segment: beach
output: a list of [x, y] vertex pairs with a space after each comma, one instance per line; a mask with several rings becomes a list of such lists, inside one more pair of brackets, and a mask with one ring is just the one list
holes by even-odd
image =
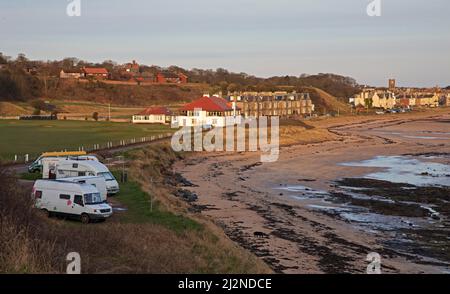
[[[393, 115], [340, 117], [306, 122], [316, 131], [328, 133], [321, 140], [308, 142], [308, 132], [304, 132], [305, 137], [299, 144], [291, 143], [281, 148], [278, 161], [271, 163], [260, 163], [260, 154], [247, 152], [237, 153], [195, 153], [174, 165], [174, 170], [195, 186], [185, 188], [198, 195], [197, 207], [201, 207], [201, 214], [208, 217], [222, 228], [229, 238], [265, 261], [277, 273], [365, 273], [368, 265], [367, 254], [374, 252], [381, 256], [381, 268], [384, 273], [448, 273], [450, 261], [447, 251], [450, 241], [447, 236], [449, 227], [446, 194], [450, 185], [450, 111], [445, 109], [438, 112], [433, 111]], [[430, 194], [430, 198], [421, 197]]]

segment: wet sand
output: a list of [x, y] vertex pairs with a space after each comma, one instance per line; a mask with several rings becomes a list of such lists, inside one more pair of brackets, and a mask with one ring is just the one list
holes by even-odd
[[[321, 143], [297, 145], [281, 148], [278, 162], [261, 164], [259, 154], [253, 153], [232, 154], [228, 153], [197, 153], [176, 164], [173, 168], [196, 186], [186, 188], [199, 196], [196, 204], [203, 208], [202, 213], [221, 226], [231, 239], [261, 258], [279, 273], [365, 273], [367, 265], [366, 257], [369, 252], [378, 252], [382, 257], [382, 272], [387, 273], [441, 273], [447, 271], [450, 260], [430, 259], [407, 247], [394, 244], [400, 230], [380, 230], [361, 225], [357, 222], [339, 217], [325, 209], [315, 209], [324, 205], [324, 197], [339, 188], [335, 181], [346, 178], [358, 178], [383, 170], [378, 167], [340, 165], [342, 163], [368, 160], [378, 156], [414, 156], [419, 159], [425, 154], [439, 154], [443, 156], [429, 156], [426, 160], [449, 165], [450, 114], [442, 112], [436, 113], [332, 119], [310, 123], [317, 128], [327, 129], [332, 135], [330, 140]], [[446, 218], [437, 223], [444, 232], [449, 228]], [[431, 223], [431, 217], [417, 218], [417, 222]], [[409, 219], [397, 215], [396, 219], [409, 225]]]

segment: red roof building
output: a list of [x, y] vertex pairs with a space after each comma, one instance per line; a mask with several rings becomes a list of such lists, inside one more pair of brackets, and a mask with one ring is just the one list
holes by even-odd
[[91, 68], [85, 67], [84, 66], [83, 71], [86, 77], [104, 78], [108, 78], [109, 77], [109, 73], [107, 69], [105, 68]]
[[132, 121], [134, 123], [144, 123], [165, 124], [170, 124], [173, 113], [166, 107], [152, 107], [146, 109], [139, 113], [133, 116]]
[[215, 127], [217, 126], [222, 127], [226, 125], [230, 122], [229, 118], [232, 117], [232, 123], [238, 123], [240, 120], [241, 113], [239, 108], [222, 98], [214, 96], [210, 97], [208, 96], [204, 96], [196, 100], [183, 106], [180, 110], [180, 114], [173, 118], [172, 122], [179, 126], [185, 127], [196, 126], [210, 126]]
[[156, 75], [156, 82], [159, 83], [179, 83], [177, 84], [187, 83], [188, 81], [188, 77], [182, 73], [162, 72], [161, 72]]
[[231, 103], [230, 103], [226, 100], [222, 98], [214, 96], [211, 97], [205, 96], [202, 97], [192, 102], [187, 104], [180, 109], [182, 112], [193, 111], [196, 109], [202, 109], [203, 111], [214, 112], [220, 112], [233, 111], [233, 107]]

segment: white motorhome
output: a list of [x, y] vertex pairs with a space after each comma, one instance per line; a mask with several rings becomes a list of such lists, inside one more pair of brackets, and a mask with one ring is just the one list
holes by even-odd
[[88, 223], [92, 220], [104, 220], [112, 215], [113, 211], [111, 206], [103, 202], [100, 194], [96, 188], [89, 184], [83, 184], [71, 182], [51, 180], [37, 180], [34, 185], [32, 195], [35, 200], [35, 206], [49, 215], [47, 216], [60, 215], [79, 219], [84, 223]]
[[62, 152], [46, 152], [44, 153], [40, 156], [28, 167], [28, 171], [31, 173], [38, 172], [42, 172], [42, 161], [44, 158], [55, 157], [70, 157], [81, 158], [79, 157], [85, 158], [91, 160], [98, 160], [95, 156], [91, 155], [86, 155], [88, 154], [84, 151], [66, 151]]
[[49, 158], [47, 159], [43, 159], [43, 179], [55, 179], [79, 177], [92, 176], [100, 176], [104, 178], [106, 182], [107, 194], [112, 195], [119, 193], [119, 184], [107, 167], [103, 164], [97, 161], [91, 160], [72, 160], [60, 158]]
[[62, 181], [78, 183], [83, 184], [89, 184], [95, 187], [99, 191], [102, 198], [103, 202], [107, 202], [107, 188], [105, 178], [100, 176], [87, 176], [85, 177], [81, 177], [61, 178], [56, 180], [61, 181]]

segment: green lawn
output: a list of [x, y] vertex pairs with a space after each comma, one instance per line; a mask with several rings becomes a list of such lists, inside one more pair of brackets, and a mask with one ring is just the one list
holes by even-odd
[[39, 156], [42, 152], [68, 150], [77, 150], [81, 145], [86, 149], [92, 149], [94, 144], [100, 144], [105, 147], [106, 142], [113, 142], [116, 146], [120, 140], [129, 140], [134, 138], [139, 139], [143, 137], [149, 137], [173, 131], [168, 126], [154, 125], [134, 125], [130, 123], [97, 122], [89, 121], [30, 121], [8, 120], [0, 120], [0, 160], [10, 161], [14, 159], [14, 155], [23, 156], [29, 153], [30, 159]]
[[[151, 197], [141, 189], [141, 187], [135, 182], [129, 180], [127, 183], [120, 183], [120, 192], [114, 197], [122, 204], [126, 206], [127, 210], [122, 217], [122, 221], [129, 223], [152, 223], [164, 226], [178, 233], [184, 232], [186, 230], [202, 230], [202, 225], [189, 218], [180, 215], [176, 215], [171, 212], [162, 210], [156, 201], [151, 206]], [[115, 171], [114, 174], [116, 179], [120, 180], [120, 172]]]

